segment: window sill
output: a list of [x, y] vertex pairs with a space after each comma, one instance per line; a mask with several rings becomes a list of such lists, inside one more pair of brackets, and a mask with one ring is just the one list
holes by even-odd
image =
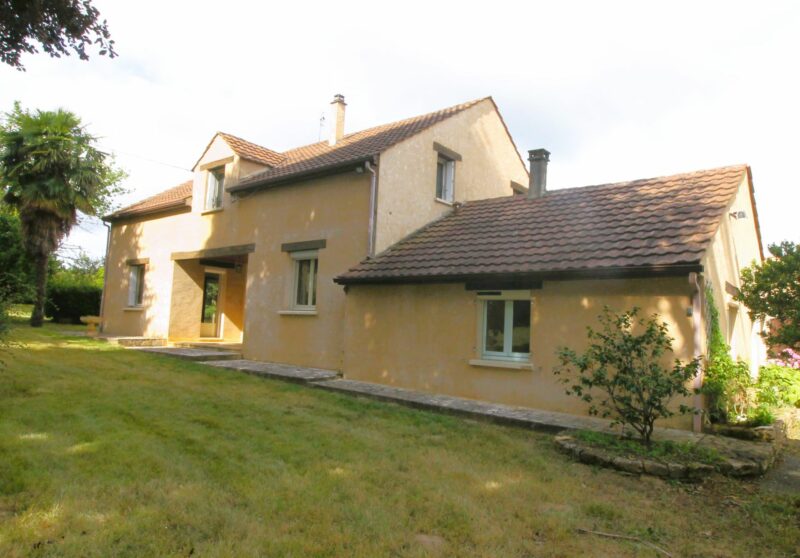
[[201, 215], [204, 215], [216, 213], [223, 211], [224, 207], [218, 207], [220, 208], [203, 209], [205, 210], [201, 211]]
[[531, 362], [525, 361], [499, 360], [487, 359], [469, 359], [469, 365], [478, 367], [497, 368], [521, 370], [532, 370], [533, 368]]
[[279, 315], [298, 316], [317, 316], [317, 310], [283, 310], [278, 312]]
[[144, 311], [144, 307], [142, 306], [128, 306], [123, 308], [123, 311], [128, 312], [140, 312]]
[[450, 201], [449, 201], [435, 197], [434, 200], [436, 202], [450, 207], [454, 206], [454, 202]]

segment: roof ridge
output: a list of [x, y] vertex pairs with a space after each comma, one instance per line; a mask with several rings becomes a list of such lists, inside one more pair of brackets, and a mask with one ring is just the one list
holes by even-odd
[[348, 134], [331, 146], [324, 140], [290, 149], [282, 153], [284, 159], [275, 167], [254, 173], [244, 178], [227, 190], [233, 193], [304, 178], [361, 163], [405, 140], [415, 136], [434, 125], [492, 98], [487, 96], [458, 104], [434, 111], [371, 127]]
[[514, 195], [480, 199], [463, 202], [463, 207], [473, 206], [490, 202], [503, 202], [507, 200], [530, 200], [543, 199], [557, 195], [567, 193], [573, 193], [577, 191], [584, 192], [588, 190], [592, 190], [639, 185], [643, 185], [644, 183], [679, 179], [684, 178], [696, 177], [697, 175], [717, 173], [731, 170], [737, 170], [746, 171], [748, 164], [740, 164], [680, 173], [670, 175], [666, 175], [616, 182], [567, 187], [546, 191], [545, 196], [541, 198], [530, 198], [525, 195]]
[[[450, 110], [454, 110], [453, 115], [485, 100], [493, 98], [490, 96], [475, 99], [440, 109], [417, 115], [403, 118], [369, 127], [346, 134], [338, 141], [343, 141], [354, 136], [377, 130], [384, 127], [392, 126], [396, 126], [433, 116]], [[306, 148], [328, 144], [328, 140], [319, 140], [319, 141], [291, 148], [280, 153], [283, 154]], [[418, 133], [425, 129], [421, 129]]]

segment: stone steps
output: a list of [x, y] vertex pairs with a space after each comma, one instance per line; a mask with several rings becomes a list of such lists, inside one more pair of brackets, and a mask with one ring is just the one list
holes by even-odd
[[103, 339], [112, 344], [130, 348], [135, 347], [166, 347], [168, 343], [166, 338], [148, 337], [139, 337], [109, 336], [101, 335], [97, 338]]
[[214, 349], [208, 349], [173, 347], [131, 347], [131, 349], [143, 352], [155, 354], [197, 362], [235, 360], [241, 359], [242, 355], [238, 352]]

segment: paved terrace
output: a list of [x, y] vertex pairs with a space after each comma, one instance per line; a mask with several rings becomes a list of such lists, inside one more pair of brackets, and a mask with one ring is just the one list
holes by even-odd
[[[304, 384], [310, 387], [404, 405], [410, 407], [551, 433], [567, 430], [590, 430], [606, 432], [619, 432], [619, 428], [611, 428], [609, 420], [493, 403], [445, 395], [428, 393], [407, 389], [340, 378], [336, 371], [241, 359], [237, 353], [207, 349], [160, 348], [136, 348], [140, 351], [196, 360], [206, 365], [243, 372], [265, 378]], [[748, 441], [669, 428], [656, 428], [654, 439], [693, 443], [713, 448], [738, 470], [753, 475], [765, 472], [774, 462], [776, 455], [775, 447], [771, 443]]]

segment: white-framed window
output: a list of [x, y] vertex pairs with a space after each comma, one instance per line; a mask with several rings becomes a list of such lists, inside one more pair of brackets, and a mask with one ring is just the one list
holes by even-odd
[[145, 265], [141, 264], [129, 265], [128, 307], [138, 307], [143, 305], [144, 279]]
[[454, 185], [455, 161], [440, 154], [437, 159], [436, 182], [436, 199], [450, 203], [454, 202]]
[[207, 170], [205, 205], [206, 210], [218, 209], [222, 207], [223, 193], [224, 189], [225, 165]]
[[318, 267], [318, 252], [315, 250], [292, 252], [291, 256], [294, 261], [294, 275], [292, 299], [292, 308], [296, 310], [307, 310], [311, 311], [316, 309], [316, 283]]
[[530, 345], [531, 323], [531, 300], [529, 291], [501, 291], [490, 294], [479, 295], [480, 328], [479, 329], [481, 358], [485, 359], [523, 361], [529, 361], [531, 356]]

